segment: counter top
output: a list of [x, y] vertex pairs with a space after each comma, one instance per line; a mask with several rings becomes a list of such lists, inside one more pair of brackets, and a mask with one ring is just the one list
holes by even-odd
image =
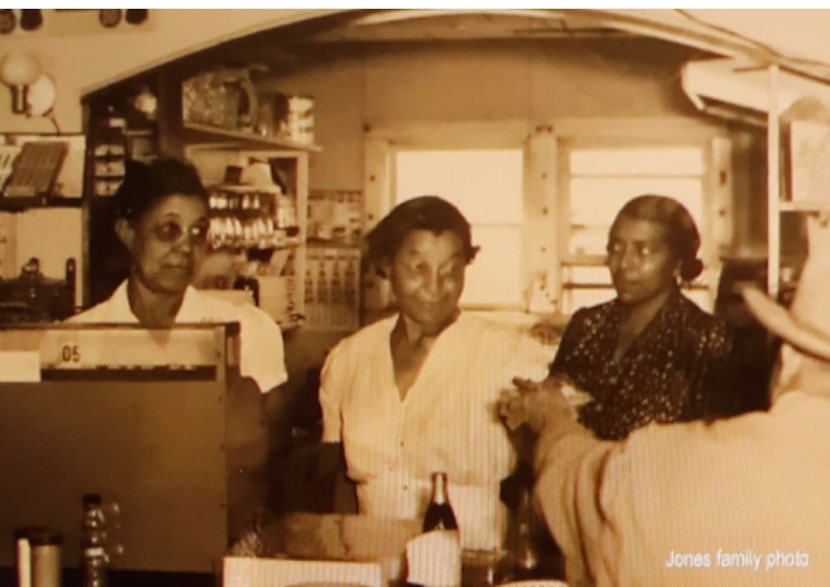
[[[248, 585], [254, 575], [263, 587], [284, 587], [294, 584], [316, 582], [360, 584], [367, 585], [404, 585], [406, 576], [406, 542], [421, 532], [420, 523], [416, 521], [396, 520], [383, 520], [357, 515], [294, 513], [264, 524], [259, 531], [247, 535], [232, 547], [225, 558], [225, 587]], [[464, 587], [490, 587], [511, 575], [512, 559], [507, 552], [464, 551], [462, 558], [462, 579]], [[274, 577], [268, 580], [262, 582], [263, 577]], [[297, 577], [289, 582], [286, 577]]]

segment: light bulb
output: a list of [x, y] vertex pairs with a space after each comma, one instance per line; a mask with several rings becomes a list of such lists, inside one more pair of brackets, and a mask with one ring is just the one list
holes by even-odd
[[0, 80], [7, 85], [11, 86], [24, 85], [29, 85], [35, 81], [39, 76], [41, 72], [41, 67], [39, 61], [33, 54], [26, 52], [11, 52], [6, 55], [0, 63]]
[[41, 67], [39, 61], [33, 54], [26, 52], [12, 52], [5, 55], [0, 64], [0, 81], [10, 87], [12, 96], [12, 112], [18, 114], [25, 112], [27, 99], [27, 87], [38, 79], [41, 73]]

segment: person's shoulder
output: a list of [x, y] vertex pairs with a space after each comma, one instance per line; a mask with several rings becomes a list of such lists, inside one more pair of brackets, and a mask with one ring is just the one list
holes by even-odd
[[579, 307], [572, 315], [568, 322], [568, 326], [574, 325], [574, 326], [596, 321], [603, 321], [617, 306], [617, 300], [611, 300], [590, 306]]
[[78, 324], [87, 323], [104, 322], [105, 308], [104, 304], [107, 302], [102, 302], [84, 311], [67, 318], [64, 322], [71, 324], [73, 323]]
[[703, 309], [686, 296], [681, 294], [679, 297], [679, 306], [683, 314], [686, 327], [700, 334], [715, 338], [731, 339], [732, 335], [732, 330], [728, 323], [721, 317], [712, 314]]
[[125, 281], [113, 291], [110, 297], [104, 300], [82, 312], [74, 315], [64, 321], [67, 323], [104, 323], [127, 322], [135, 321], [135, 317], [131, 315], [126, 297]]
[[256, 328], [260, 331], [281, 332], [279, 326], [271, 316], [261, 309], [251, 303], [231, 301], [195, 288], [190, 288], [187, 292], [188, 302], [197, 304], [202, 318], [218, 322], [239, 322], [243, 330]]
[[397, 318], [397, 315], [380, 319], [370, 324], [363, 327], [340, 340], [335, 346], [332, 351], [341, 354], [349, 352], [365, 352], [380, 344], [388, 344], [388, 336]]

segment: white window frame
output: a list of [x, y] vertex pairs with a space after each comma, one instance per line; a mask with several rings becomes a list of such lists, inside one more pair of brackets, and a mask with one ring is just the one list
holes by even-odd
[[[706, 281], [713, 301], [720, 271], [719, 252], [728, 251], [732, 244], [733, 210], [731, 151], [727, 127], [719, 122], [678, 117], [616, 119], [584, 118], [553, 119], [530, 123], [526, 119], [488, 122], [402, 122], [366, 127], [364, 139], [364, 182], [365, 202], [364, 231], [371, 229], [392, 207], [394, 184], [394, 155], [396, 150], [431, 149], [523, 149], [525, 166], [523, 187], [524, 215], [520, 274], [522, 278], [521, 290], [529, 293], [532, 282], [542, 276], [546, 280], [549, 299], [562, 311], [562, 263], [572, 261], [566, 253], [568, 240], [568, 169], [562, 169], [566, 156], [561, 153], [571, 145], [706, 144], [706, 216], [713, 223], [706, 230], [702, 253], [707, 272]], [[390, 309], [390, 294], [387, 281], [365, 274], [363, 294], [364, 323]]]
[[[396, 152], [422, 150], [485, 150], [514, 149], [523, 151], [526, 180], [528, 173], [528, 125], [526, 121], [498, 121], [494, 122], [456, 122], [452, 123], [420, 122], [393, 124], [367, 129], [365, 136], [365, 183], [366, 211], [364, 231], [370, 230], [394, 206], [395, 172]], [[391, 296], [387, 281], [368, 275], [364, 279], [364, 307], [368, 312], [388, 310], [391, 304]], [[526, 288], [528, 248], [531, 246], [525, 230], [528, 220], [527, 206], [529, 194], [527, 181], [523, 181], [524, 213], [521, 234], [521, 247], [519, 275], [523, 281], [520, 288], [523, 292]], [[521, 311], [524, 305], [520, 302], [512, 305], [464, 306], [472, 310]]]
[[662, 120], [630, 121], [581, 121], [570, 124], [560, 120], [556, 125], [557, 212], [556, 237], [558, 284], [557, 298], [564, 306], [566, 288], [580, 286], [566, 282], [566, 269], [571, 266], [604, 266], [605, 255], [575, 255], [569, 251], [570, 231], [570, 181], [569, 157], [572, 150], [583, 148], [686, 147], [690, 146], [702, 149], [704, 160], [703, 187], [703, 219], [698, 227], [702, 239], [699, 255], [704, 264], [704, 274], [693, 287], [704, 289], [708, 294], [708, 310], [714, 306], [721, 266], [719, 253], [730, 244], [732, 219], [731, 166], [728, 136], [725, 129], [707, 124], [680, 119], [668, 121]]

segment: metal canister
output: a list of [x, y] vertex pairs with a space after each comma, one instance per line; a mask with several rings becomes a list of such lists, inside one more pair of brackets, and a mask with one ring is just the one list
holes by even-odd
[[29, 542], [31, 549], [31, 587], [61, 587], [61, 546], [63, 539], [60, 533], [48, 531], [31, 533], [29, 537]]

